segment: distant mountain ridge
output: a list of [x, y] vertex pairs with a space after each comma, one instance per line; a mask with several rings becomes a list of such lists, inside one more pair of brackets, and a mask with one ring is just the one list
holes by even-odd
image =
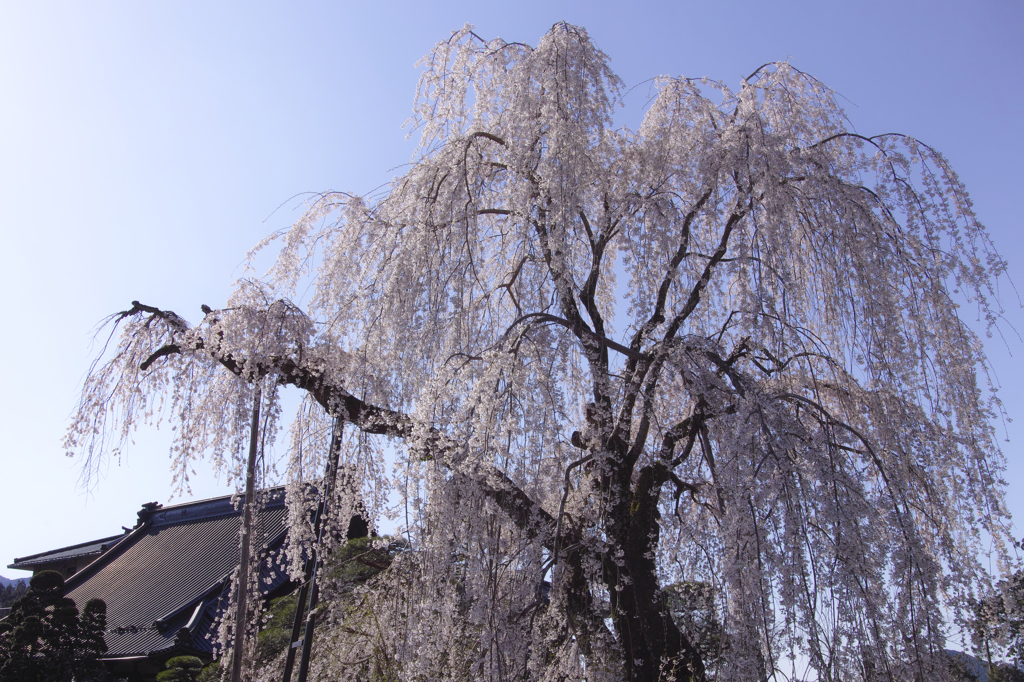
[[7, 587], [11, 585], [26, 584], [30, 581], [30, 577], [26, 577], [14, 579], [8, 579], [3, 576], [0, 576], [0, 587]]

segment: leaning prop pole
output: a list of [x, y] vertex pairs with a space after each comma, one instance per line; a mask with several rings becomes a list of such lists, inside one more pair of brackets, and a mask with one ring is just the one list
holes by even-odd
[[[308, 673], [309, 662], [315, 618], [314, 610], [318, 599], [318, 590], [315, 579], [323, 525], [323, 518], [326, 514], [329, 497], [335, 485], [338, 469], [343, 421], [339, 418], [335, 420], [330, 446], [328, 462], [321, 493], [321, 499], [317, 507], [314, 519], [314, 542], [304, 565], [304, 578], [297, 600], [292, 632], [287, 652], [282, 682], [290, 682], [295, 661], [296, 649], [302, 647], [299, 670], [298, 682], [304, 682]], [[309, 602], [309, 620], [305, 619], [307, 598]], [[304, 634], [300, 640], [300, 633]]]
[[246, 486], [241, 534], [241, 541], [238, 576], [236, 584], [237, 597], [236, 602], [231, 682], [241, 682], [245, 639], [245, 629], [248, 616], [247, 608], [249, 573], [255, 497], [255, 465], [258, 446], [258, 436], [260, 416], [261, 386], [257, 383], [254, 397], [246, 475]]

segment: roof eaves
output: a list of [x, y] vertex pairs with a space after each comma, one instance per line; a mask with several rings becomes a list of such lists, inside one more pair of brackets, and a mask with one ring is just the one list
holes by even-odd
[[[232, 494], [178, 503], [173, 505], [161, 506], [155, 513], [179, 510], [179, 509], [221, 502], [227, 500], [231, 500], [237, 497], [239, 504], [244, 503], [245, 496], [244, 493], [237, 492]], [[285, 486], [277, 486], [256, 491], [259, 494], [268, 493], [272, 500], [277, 503], [284, 500]]]
[[[114, 546], [124, 540], [141, 527], [138, 525], [127, 533], [76, 544], [21, 557], [16, 557], [13, 563], [8, 564], [8, 568], [23, 570], [53, 561], [62, 561], [83, 556], [102, 555]], [[157, 523], [175, 523], [185, 519], [186, 514], [182, 513], [180, 518], [175, 518], [175, 513], [185, 512], [187, 509], [227, 505], [224, 509], [211, 509], [209, 513], [203, 513], [188, 520], [240, 513], [240, 509], [232, 503], [237, 495], [238, 501], [244, 501], [244, 495], [235, 494], [185, 502], [165, 507], [160, 506], [150, 511], [150, 518], [155, 519]], [[269, 492], [269, 506], [276, 506], [284, 503], [285, 490], [282, 485], [259, 492]], [[99, 545], [98, 549], [46, 559], [75, 549], [92, 547]], [[145, 522], [141, 526], [149, 526]]]
[[82, 548], [87, 548], [99, 545], [101, 549], [80, 552], [80, 553], [61, 556], [57, 560], [62, 560], [95, 554], [102, 554], [104, 546], [109, 543], [118, 542], [126, 536], [125, 534], [117, 535], [46, 551], [14, 559], [13, 563], [6, 567], [11, 568], [18, 568], [22, 566], [36, 565], [50, 562], [45, 558]]

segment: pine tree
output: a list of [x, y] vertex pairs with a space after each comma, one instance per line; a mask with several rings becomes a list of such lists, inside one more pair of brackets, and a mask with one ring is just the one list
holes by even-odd
[[63, 596], [64, 578], [57, 571], [43, 571], [33, 576], [25, 595], [14, 604], [10, 616], [0, 623], [0, 682], [47, 682], [75, 680], [81, 682], [102, 678], [104, 669], [97, 659], [106, 649], [104, 638], [106, 605], [102, 600], [95, 599], [88, 601], [81, 617], [74, 601]]
[[28, 591], [28, 583], [20, 580], [0, 588], [0, 607], [10, 607]]

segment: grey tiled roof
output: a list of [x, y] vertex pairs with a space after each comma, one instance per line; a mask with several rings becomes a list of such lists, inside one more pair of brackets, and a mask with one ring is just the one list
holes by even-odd
[[122, 534], [88, 542], [14, 559], [14, 563], [8, 565], [8, 568], [23, 569], [30, 569], [36, 566], [83, 556], [98, 555], [126, 536]]
[[[229, 496], [155, 510], [147, 521], [127, 535], [124, 540], [66, 583], [67, 594], [81, 607], [88, 599], [99, 598], [107, 603], [107, 657], [146, 655], [174, 648], [179, 628], [191, 622], [191, 638], [178, 639], [177, 644], [187, 643], [188, 648], [204, 652], [211, 651], [213, 621], [227, 599], [230, 576], [237, 566], [240, 513]], [[283, 491], [277, 490], [257, 518], [258, 531], [253, 548], [267, 548], [273, 556], [283, 537], [285, 512]], [[280, 571], [268, 570], [266, 559], [262, 573], [271, 583], [263, 588], [269, 591], [287, 581]]]

